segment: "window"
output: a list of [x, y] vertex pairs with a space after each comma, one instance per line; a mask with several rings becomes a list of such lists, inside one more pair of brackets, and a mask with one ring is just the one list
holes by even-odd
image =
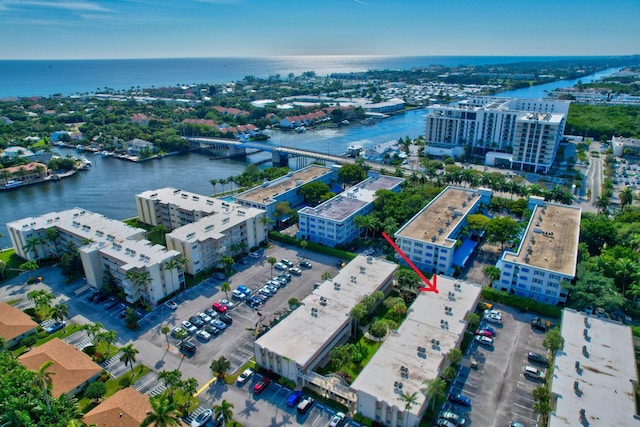
[[528, 268], [524, 267], [520, 270], [522, 270], [522, 272], [525, 272], [527, 273], [531, 270]]

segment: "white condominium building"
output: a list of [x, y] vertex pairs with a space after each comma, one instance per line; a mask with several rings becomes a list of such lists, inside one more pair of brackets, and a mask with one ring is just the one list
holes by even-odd
[[581, 208], [547, 202], [539, 197], [530, 197], [529, 208], [533, 212], [520, 244], [516, 252], [505, 251], [498, 264], [501, 274], [499, 281], [493, 283], [492, 287], [549, 304], [565, 303], [567, 299], [568, 290], [562, 287], [563, 280], [569, 282], [575, 277], [576, 271], [581, 215]]
[[516, 99], [485, 97], [475, 97], [454, 105], [437, 105], [429, 107], [426, 121], [425, 136], [426, 142], [425, 153], [435, 155], [447, 155], [458, 158], [467, 148], [474, 153], [485, 154], [489, 151], [500, 151], [512, 154], [511, 167], [536, 172], [548, 172], [551, 166], [563, 134], [570, 101], [539, 99]]
[[[104, 279], [110, 274], [115, 280], [115, 284], [123, 289], [127, 300], [132, 303], [142, 299], [153, 304], [178, 289], [184, 280], [182, 268], [166, 269], [166, 264], [181, 254], [176, 251], [169, 251], [144, 239], [146, 232], [142, 229], [131, 227], [122, 222], [79, 208], [75, 208], [65, 211], [53, 212], [34, 218], [26, 218], [7, 224], [11, 241], [18, 255], [28, 260], [60, 256], [70, 244], [79, 249], [85, 275], [89, 284], [100, 287], [104, 284]], [[131, 269], [147, 277], [144, 284], [134, 283], [126, 275]]]
[[390, 176], [378, 175], [367, 179], [348, 189], [329, 200], [315, 207], [305, 207], [298, 212], [299, 218], [297, 237], [302, 239], [332, 247], [350, 242], [359, 236], [361, 229], [354, 222], [354, 218], [359, 215], [368, 215], [373, 209], [373, 202], [376, 197], [376, 192], [381, 189], [399, 192], [404, 179]]
[[186, 257], [185, 271], [189, 274], [193, 275], [218, 265], [222, 257], [246, 251], [258, 245], [267, 238], [267, 229], [264, 220], [266, 213], [260, 209], [244, 207], [236, 203], [226, 203], [222, 207], [196, 222], [188, 224], [174, 230], [166, 235], [167, 248], [179, 251]]
[[454, 269], [454, 258], [457, 240], [462, 229], [466, 224], [468, 215], [478, 212], [482, 205], [488, 206], [491, 197], [492, 191], [488, 189], [470, 189], [455, 187], [447, 187], [395, 233], [395, 240], [400, 248], [416, 266], [422, 270], [440, 274], [453, 275]]
[[277, 202], [288, 202], [290, 207], [294, 208], [303, 203], [304, 198], [298, 191], [300, 186], [312, 182], [322, 182], [330, 186], [336, 178], [335, 169], [330, 167], [320, 166], [314, 164], [276, 179], [272, 181], [266, 182], [261, 185], [234, 196], [236, 202], [246, 207], [258, 208], [266, 212], [269, 219], [275, 222], [284, 218], [277, 218], [276, 209]]

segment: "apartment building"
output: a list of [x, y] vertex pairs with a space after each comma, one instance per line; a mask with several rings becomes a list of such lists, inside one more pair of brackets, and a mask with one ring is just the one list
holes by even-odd
[[373, 202], [376, 197], [376, 192], [381, 189], [399, 192], [404, 179], [390, 176], [379, 175], [368, 178], [338, 195], [316, 207], [306, 207], [298, 211], [299, 216], [297, 238], [302, 239], [332, 247], [350, 242], [359, 236], [362, 229], [354, 223], [354, 218], [359, 215], [368, 215], [373, 209]]
[[[417, 427], [430, 402], [423, 392], [428, 383], [438, 378], [444, 368], [448, 366], [447, 354], [453, 349], [459, 349], [467, 326], [465, 319], [468, 313], [474, 312], [480, 298], [481, 286], [457, 280], [444, 276], [437, 276], [436, 283], [439, 293], [427, 292], [420, 293], [412, 304], [405, 319], [397, 330], [390, 333], [372, 358], [351, 385], [357, 396], [357, 412], [374, 421], [386, 426]], [[401, 399], [403, 393], [410, 394], [417, 393], [417, 401], [409, 409]]]
[[636, 397], [638, 382], [634, 344], [631, 328], [614, 321], [595, 317], [569, 309], [563, 309], [561, 333], [564, 340], [563, 348], [556, 352], [550, 386], [551, 396], [551, 410], [548, 426], [555, 427], [596, 425], [609, 426], [639, 426], [640, 422], [637, 415]]
[[315, 182], [322, 182], [330, 186], [336, 178], [335, 170], [334, 168], [317, 165], [311, 165], [304, 168], [281, 177], [272, 181], [266, 182], [261, 185], [234, 196], [235, 201], [243, 206], [253, 208], [257, 208], [266, 212], [268, 218], [275, 222], [283, 218], [277, 218], [276, 211], [276, 204], [280, 202], [288, 202], [291, 208], [297, 207], [303, 203], [304, 197], [298, 193], [298, 188], [306, 183]]
[[426, 142], [425, 153], [432, 155], [458, 157], [467, 149], [485, 154], [489, 151], [512, 153], [511, 168], [546, 173], [550, 168], [563, 134], [570, 101], [539, 99], [516, 99], [485, 97], [474, 97], [454, 105], [437, 105], [430, 107], [426, 120], [425, 136]]
[[574, 280], [576, 272], [581, 214], [581, 208], [548, 202], [541, 198], [532, 196], [529, 200], [529, 209], [533, 212], [517, 251], [505, 251], [497, 265], [501, 271], [500, 279], [492, 284], [492, 287], [549, 304], [566, 303], [568, 290], [562, 287], [562, 282]]
[[[457, 248], [456, 243], [463, 228], [466, 224], [468, 215], [478, 212], [482, 205], [488, 206], [492, 193], [490, 189], [470, 189], [448, 186], [395, 233], [394, 238], [400, 248], [419, 269], [426, 271], [433, 272], [438, 274], [453, 275], [455, 268], [454, 261]], [[459, 250], [469, 250], [470, 246], [464, 244]], [[463, 262], [467, 257], [462, 257]], [[476, 247], [469, 241], [470, 245]]]
[[193, 275], [219, 265], [221, 258], [227, 255], [234, 255], [242, 252], [246, 253], [249, 249], [258, 245], [267, 238], [267, 229], [264, 220], [266, 213], [260, 209], [244, 207], [236, 203], [230, 203], [222, 202], [223, 206], [218, 210], [194, 223], [188, 224], [174, 230], [166, 235], [167, 249], [177, 251], [183, 254], [187, 260], [184, 268], [187, 273]]
[[[144, 239], [146, 231], [80, 208], [75, 208], [64, 211], [48, 213], [38, 217], [25, 218], [7, 224], [10, 239], [17, 254], [23, 258], [30, 260], [60, 256], [68, 245], [78, 248], [87, 283], [100, 288], [108, 274], [112, 276], [125, 293], [128, 302], [133, 303], [141, 299], [152, 304], [177, 290], [184, 281], [182, 268], [168, 269], [164, 266], [181, 254], [177, 251], [167, 250]], [[145, 274], [148, 278], [144, 284], [136, 283], [126, 276], [130, 270]], [[55, 233], [48, 231], [54, 229]]]
[[618, 157], [637, 156], [640, 151], [640, 139], [634, 138], [628, 138], [614, 135], [611, 142], [612, 144], [614, 155]]

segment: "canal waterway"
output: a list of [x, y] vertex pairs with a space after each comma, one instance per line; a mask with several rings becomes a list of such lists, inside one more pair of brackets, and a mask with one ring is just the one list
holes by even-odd
[[[38, 216], [51, 211], [57, 211], [78, 207], [87, 209], [115, 219], [124, 219], [136, 215], [135, 195], [147, 190], [165, 187], [174, 187], [201, 194], [211, 194], [214, 190], [209, 181], [240, 174], [248, 163], [238, 160], [210, 160], [208, 155], [201, 153], [190, 153], [182, 156], [168, 156], [162, 159], [138, 163], [86, 154], [93, 165], [88, 171], [82, 171], [71, 177], [57, 182], [52, 182], [0, 192], [0, 231], [4, 236], [0, 238], [0, 249], [9, 246], [10, 242], [5, 224], [22, 218]], [[419, 109], [385, 119], [374, 125], [363, 125], [355, 124], [338, 128], [311, 130], [303, 133], [272, 131], [268, 144], [292, 147], [333, 154], [343, 153], [349, 145], [358, 144], [367, 147], [408, 136], [414, 138], [423, 134], [425, 109]], [[578, 80], [565, 80], [535, 87], [502, 93], [496, 96], [525, 97], [543, 97], [547, 91], [557, 88], [574, 86]], [[610, 74], [617, 70], [611, 69], [580, 79], [585, 83]], [[248, 157], [248, 162], [256, 162], [271, 156], [267, 153], [259, 153]], [[74, 150], [55, 148], [62, 155], [81, 155]], [[289, 165], [294, 169], [304, 165], [292, 158]], [[224, 189], [218, 184], [216, 188], [218, 192]], [[229, 190], [231, 184], [226, 184], [224, 190]]]

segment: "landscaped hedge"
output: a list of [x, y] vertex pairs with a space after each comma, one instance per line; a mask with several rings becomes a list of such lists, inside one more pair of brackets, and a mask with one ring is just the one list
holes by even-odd
[[511, 295], [506, 292], [497, 290], [489, 287], [484, 287], [481, 294], [484, 299], [506, 305], [513, 307], [526, 312], [536, 313], [542, 316], [559, 319], [561, 316], [562, 309], [563, 308], [535, 301], [531, 299], [515, 295]]
[[[358, 254], [325, 246], [311, 242], [307, 242], [306, 250], [310, 250], [316, 252], [344, 259], [351, 260], [355, 258]], [[282, 243], [301, 247], [302, 240], [274, 231], [270, 231], [269, 234], [269, 238]]]

